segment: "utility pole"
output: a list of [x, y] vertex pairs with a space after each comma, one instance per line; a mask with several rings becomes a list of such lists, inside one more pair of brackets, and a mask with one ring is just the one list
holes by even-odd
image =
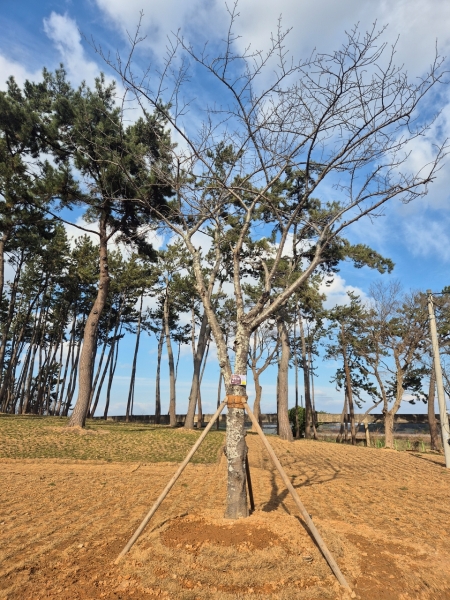
[[446, 407], [439, 349], [437, 332], [432, 293], [431, 290], [427, 290], [429, 318], [433, 352], [435, 373], [439, 407], [442, 438], [446, 465], [447, 468], [450, 468], [450, 433], [448, 417]]

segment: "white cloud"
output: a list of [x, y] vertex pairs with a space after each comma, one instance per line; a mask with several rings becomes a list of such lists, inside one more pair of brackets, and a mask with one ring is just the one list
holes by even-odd
[[349, 298], [346, 292], [353, 292], [361, 298], [364, 303], [368, 299], [364, 291], [357, 287], [346, 284], [345, 280], [339, 274], [335, 274], [332, 283], [328, 287], [323, 281], [321, 284], [319, 290], [322, 293], [326, 295], [326, 300], [324, 304], [325, 308], [330, 309], [337, 305], [344, 305], [349, 304]]
[[[370, 0], [343, 0], [338, 3], [333, 0], [318, 0], [314, 2], [299, 2], [295, 0], [282, 0], [261, 4], [260, 0], [240, 0], [237, 9], [239, 15], [234, 28], [235, 32], [242, 36], [237, 42], [244, 48], [251, 42], [252, 49], [266, 50], [270, 41], [271, 32], [275, 33], [278, 20], [281, 15], [283, 29], [292, 28], [292, 32], [287, 41], [287, 47], [304, 57], [309, 55], [314, 48], [327, 52], [337, 49], [344, 39], [344, 32], [359, 22], [363, 32], [377, 22], [377, 29], [388, 24], [386, 40], [393, 44], [400, 34], [396, 56], [397, 62], [419, 73], [426, 69], [432, 59], [436, 39], [443, 55], [450, 42], [448, 23], [450, 19], [450, 3], [446, 0], [429, 0], [425, 3], [421, 0], [385, 0], [375, 3]], [[228, 28], [229, 22], [225, 2], [217, 0], [194, 0], [188, 3], [181, 0], [168, 0], [164, 3], [145, 8], [142, 23], [142, 33], [147, 34], [146, 44], [160, 52], [165, 48], [167, 36], [181, 28], [192, 41], [214, 40], [223, 38]], [[143, 6], [141, 0], [95, 0], [98, 6], [112, 23], [127, 37], [127, 32], [133, 36]]]
[[27, 79], [34, 82], [38, 81], [42, 78], [41, 74], [41, 70], [34, 72], [28, 70], [27, 67], [19, 63], [9, 59], [0, 53], [0, 90], [5, 91], [7, 87], [6, 83], [8, 78], [13, 75], [19, 86], [22, 86]]
[[448, 263], [450, 260], [450, 242], [449, 225], [448, 220], [437, 220], [427, 219], [426, 224], [423, 217], [419, 216], [410, 219], [404, 226], [404, 235], [405, 243], [413, 256], [423, 256], [421, 257], [433, 256], [438, 257], [440, 261]]
[[69, 80], [75, 85], [80, 84], [83, 80], [91, 87], [94, 83], [94, 79], [99, 76], [100, 68], [96, 63], [88, 59], [83, 48], [81, 35], [76, 22], [66, 14], [64, 15], [52, 12], [49, 17], [44, 19], [44, 30], [49, 39], [52, 41], [60, 55], [63, 63], [68, 72]]

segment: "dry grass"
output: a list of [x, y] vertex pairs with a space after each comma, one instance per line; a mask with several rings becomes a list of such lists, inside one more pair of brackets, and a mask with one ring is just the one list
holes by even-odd
[[[60, 459], [91, 460], [101, 460], [109, 462], [178, 462], [183, 459], [200, 434], [195, 431], [189, 432], [182, 430], [173, 430], [166, 426], [160, 426], [132, 423], [88, 421], [86, 431], [66, 429], [67, 419], [47, 417], [2, 415], [0, 419], [0, 458], [29, 459], [55, 458]], [[224, 432], [211, 431], [194, 457], [193, 462], [202, 463], [215, 462], [224, 441]]]

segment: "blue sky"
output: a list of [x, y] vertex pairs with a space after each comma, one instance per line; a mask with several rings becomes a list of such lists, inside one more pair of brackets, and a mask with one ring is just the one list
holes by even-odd
[[[13, 74], [21, 84], [27, 78], [37, 80], [44, 65], [51, 70], [63, 62], [74, 85], [85, 79], [89, 85], [105, 65], [86, 40], [94, 40], [107, 52], [127, 52], [127, 34], [135, 31], [140, 11], [144, 11], [142, 26], [147, 37], [137, 57], [143, 66], [149, 61], [158, 64], [165, 50], [167, 35], [181, 28], [188, 38], [200, 41], [223, 36], [227, 22], [224, 2], [212, 0], [168, 0], [164, 3], [145, 0], [60, 0], [2, 0], [0, 11], [0, 88], [4, 89], [7, 77]], [[285, 0], [264, 4], [255, 0], [241, 0], [237, 28], [244, 41], [263, 50], [282, 13], [284, 26], [293, 28], [289, 41], [291, 52], [297, 56], [307, 56], [315, 47], [324, 52], [337, 48], [344, 39], [344, 32], [358, 22], [364, 31], [376, 20], [379, 25], [388, 25], [385, 38], [390, 44], [400, 36], [397, 47], [397, 60], [412, 75], [421, 76], [433, 58], [436, 41], [441, 54], [450, 55], [450, 3], [446, 0], [409, 1], [329, 0]], [[396, 263], [392, 277], [400, 280], [406, 289], [432, 289], [438, 291], [449, 284], [450, 244], [450, 165], [446, 162], [426, 197], [406, 206], [396, 201], [385, 207], [385, 217], [359, 223], [349, 234], [350, 240], [367, 243]], [[139, 356], [136, 390], [136, 412], [153, 413], [156, 354], [155, 340], [144, 335]], [[328, 292], [328, 306], [343, 301], [349, 288], [365, 296], [373, 278], [380, 277], [366, 269], [358, 270], [344, 264], [338, 276]], [[427, 138], [419, 140], [413, 150], [413, 159], [422, 160], [429, 155], [436, 137], [450, 136], [450, 90], [447, 85], [440, 95], [441, 116]], [[122, 344], [114, 389], [112, 414], [124, 413], [134, 340], [126, 337]], [[316, 395], [316, 408], [337, 412], [341, 410], [342, 398], [328, 381], [336, 366], [319, 362]], [[213, 353], [204, 377], [203, 396], [205, 412], [211, 412], [216, 401], [219, 371]], [[178, 412], [185, 412], [190, 383], [191, 357], [187, 347], [183, 352], [177, 387]], [[269, 369], [263, 376], [263, 410], [269, 412], [275, 409], [275, 372]], [[163, 395], [167, 406], [167, 368], [163, 366]], [[403, 411], [414, 410], [407, 403]]]

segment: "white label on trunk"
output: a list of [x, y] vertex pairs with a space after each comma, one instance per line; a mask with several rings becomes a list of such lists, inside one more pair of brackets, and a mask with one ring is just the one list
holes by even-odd
[[231, 377], [231, 385], [246, 385], [246, 375], [238, 374], [233, 374]]

